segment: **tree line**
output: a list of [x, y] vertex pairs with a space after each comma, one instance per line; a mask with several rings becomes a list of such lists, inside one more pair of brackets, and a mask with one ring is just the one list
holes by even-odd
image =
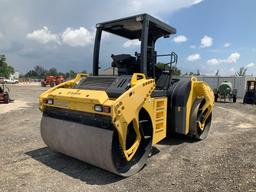
[[13, 74], [14, 72], [14, 68], [10, 65], [7, 63], [7, 60], [5, 55], [0, 55], [0, 77], [2, 77], [9, 78], [10, 74]]
[[[63, 77], [67, 79], [71, 79], [76, 76], [76, 72], [72, 70], [69, 71], [64, 73], [62, 72], [57, 71], [57, 69], [53, 67], [54, 68], [46, 69], [41, 66], [37, 65], [33, 68], [34, 69], [28, 71], [25, 75], [21, 75], [21, 77], [39, 79], [45, 78], [43, 77], [52, 75], [53, 76], [60, 75], [65, 76]], [[8, 77], [15, 72], [14, 68], [9, 64], [8, 63], [5, 55], [4, 54], [0, 54], [0, 77], [10, 78]], [[180, 76], [182, 74], [181, 70], [176, 67], [177, 66], [172, 66], [172, 68], [168, 65], [159, 62], [156, 66], [160, 69], [164, 70], [169, 71], [171, 70], [172, 74], [176, 76]], [[237, 76], [245, 76], [247, 71], [247, 67], [240, 67], [240, 69], [234, 74]], [[196, 75], [196, 76], [200, 75], [200, 73], [199, 68], [196, 73], [192, 72], [186, 73], [183, 75]], [[215, 75], [215, 76], [219, 76], [219, 71], [218, 69]], [[86, 71], [82, 71], [82, 73], [86, 73]]]
[[176, 76], [180, 76], [181, 74], [181, 70], [176, 67], [177, 66], [172, 66], [171, 68], [171, 66], [164, 63], [158, 62], [156, 65], [156, 67], [162, 70], [167, 71], [171, 71], [172, 75]]
[[[54, 67], [49, 69], [48, 70], [42, 67], [43, 66], [36, 65], [33, 69], [28, 71], [24, 76], [25, 78], [42, 79], [46, 77], [47, 76], [54, 76], [61, 75], [66, 79], [71, 79], [75, 77], [77, 73], [75, 71], [71, 70], [67, 72], [63, 73], [64, 72], [60, 72], [55, 68]], [[82, 73], [87, 73], [86, 71], [82, 71]]]

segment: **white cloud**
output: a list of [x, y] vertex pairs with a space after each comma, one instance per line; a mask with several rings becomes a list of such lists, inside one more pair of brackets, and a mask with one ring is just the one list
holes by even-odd
[[175, 37], [174, 36], [173, 40], [175, 43], [179, 43], [186, 42], [188, 40], [186, 36], [182, 35], [179, 35]]
[[191, 4], [195, 5], [200, 3], [204, 1], [202, 0], [193, 0], [195, 1]]
[[139, 14], [137, 13], [146, 12], [155, 15], [157, 15], [165, 13], [170, 13], [179, 10], [183, 8], [187, 8], [200, 3], [204, 1], [202, 0], [171, 0], [173, 1], [167, 0], [157, 0], [159, 1], [153, 0], [130, 0], [128, 1], [123, 1], [122, 5], [126, 4], [126, 2], [128, 2], [127, 6], [122, 6], [129, 8], [128, 12], [132, 14], [134, 13]]
[[35, 30], [32, 32], [27, 34], [26, 37], [27, 39], [34, 40], [40, 43], [44, 44], [51, 43], [55, 43], [60, 44], [61, 42], [60, 43], [60, 38], [58, 34], [55, 34], [51, 32], [48, 28], [49, 27], [44, 26], [42, 29]]
[[238, 62], [236, 61], [240, 59], [240, 54], [237, 52], [234, 53], [233, 53], [227, 58], [228, 59], [223, 61], [223, 62], [230, 63], [230, 64]]
[[62, 34], [62, 39], [63, 43], [64, 43], [73, 47], [78, 46], [85, 46], [90, 44], [93, 43], [94, 39], [94, 32], [87, 29], [83, 27], [81, 27], [78, 29], [67, 28]]
[[[94, 40], [95, 30], [91, 30], [91, 31], [83, 27], [81, 27], [77, 29], [73, 29], [69, 27], [61, 34], [55, 34], [51, 32], [48, 28], [49, 27], [44, 26], [43, 28], [38, 30], [34, 30], [33, 32], [27, 34], [26, 37], [27, 39], [34, 40], [40, 43], [44, 44], [51, 43], [55, 43], [59, 44], [63, 43], [73, 47], [78, 46], [85, 46], [89, 44], [93, 43]], [[102, 39], [105, 39], [109, 37], [109, 35], [105, 33], [102, 34]]]
[[220, 61], [218, 59], [214, 58], [207, 60], [207, 64], [212, 65], [219, 65], [220, 63]]
[[233, 64], [237, 62], [240, 58], [240, 54], [237, 52], [230, 54], [230, 56], [226, 59], [218, 59], [214, 58], [207, 60], [207, 64], [212, 65], [218, 65], [222, 63], [227, 64]]
[[195, 45], [191, 45], [190, 47], [191, 49], [195, 49], [197, 47]]
[[187, 57], [187, 60], [193, 62], [194, 61], [202, 59], [201, 58], [200, 54], [199, 54], [195, 53], [197, 54], [192, 54]]
[[256, 64], [252, 62], [246, 65], [244, 66], [247, 68], [254, 67], [255, 65]]
[[[77, 0], [77, 4], [70, 1], [60, 2], [56, 2], [54, 6], [49, 6], [49, 2], [43, 0], [40, 4], [31, 0], [23, 6], [16, 6], [14, 1], [3, 0], [5, 2], [0, 4], [1, 13], [5, 16], [0, 18], [0, 26], [4, 26], [4, 31], [0, 30], [4, 35], [4, 39], [1, 39], [0, 45], [1, 49], [13, 49], [8, 45], [12, 42], [18, 41], [19, 43], [24, 44], [23, 52], [26, 53], [26, 57], [20, 57], [20, 55], [14, 54], [9, 54], [13, 65], [15, 67], [23, 73], [30, 69], [34, 64], [47, 63], [45, 67], [49, 68], [57, 63], [61, 63], [58, 69], [62, 71], [70, 70], [70, 60], [75, 57], [77, 62], [73, 69], [78, 71], [86, 69], [90, 71], [89, 66], [84, 66], [83, 61], [86, 59], [91, 60], [91, 45], [85, 47], [85, 54], [80, 54], [65, 46], [59, 46], [59, 43], [63, 44], [61, 36], [67, 27], [78, 29], [83, 26], [90, 31], [92, 31], [90, 27], [98, 22], [102, 22], [107, 21], [145, 12], [151, 15], [168, 20], [174, 14], [181, 10], [186, 10], [201, 5], [201, 1], [197, 0], [128, 0], [118, 1], [114, 0], [106, 1], [91, 1]], [[53, 40], [47, 42], [55, 42], [49, 45], [58, 45], [58, 51], [51, 52], [51, 54], [48, 54], [52, 47], [45, 43], [45, 48], [40, 50], [41, 46], [38, 42], [46, 42], [45, 40], [40, 40], [32, 38], [31, 42], [35, 44], [31, 45], [28, 38], [26, 38], [27, 34], [39, 29], [42, 29], [45, 24], [54, 36]], [[106, 54], [111, 55], [111, 50], [115, 45], [112, 43], [108, 43], [109, 48]], [[47, 6], [47, 16], [41, 11]], [[71, 18], [76, 18], [76, 22], [70, 25]], [[61, 10], [56, 18], [56, 7]], [[81, 11], [86, 7], [87, 11], [81, 15]], [[43, 24], [40, 26], [35, 28], [39, 23]], [[66, 57], [59, 57], [60, 53]], [[15, 9], [10, 12], [10, 7]], [[4, 46], [3, 41], [8, 41]], [[108, 42], [112, 42], [112, 35], [111, 38]], [[42, 55], [45, 57], [40, 57], [37, 55]], [[97, 13], [92, 10], [98, 10]], [[104, 34], [102, 34], [102, 38], [104, 39]], [[135, 2], [139, 2], [137, 6]], [[84, 25], [76, 25], [80, 23]], [[131, 5], [133, 1], [134, 6]]]
[[229, 48], [231, 44], [227, 42], [223, 45], [223, 46], [227, 48], [228, 46]]
[[[87, 29], [83, 27], [81, 27], [78, 29], [66, 28], [66, 29], [61, 35], [52, 33], [48, 28], [49, 27], [44, 26], [42, 29], [36, 30], [32, 32], [27, 34], [26, 38], [32, 40], [34, 40], [40, 43], [44, 44], [51, 43], [55, 43], [59, 44], [63, 43], [73, 47], [78, 46], [85, 46], [89, 44], [93, 43], [95, 31], [90, 31]], [[103, 35], [103, 39], [106, 36], [108, 35]]]
[[4, 37], [4, 36], [0, 31], [0, 39]]
[[199, 46], [203, 48], [210, 47], [211, 47], [213, 43], [213, 38], [206, 35], [201, 39], [201, 46]]
[[136, 39], [137, 40], [130, 40], [126, 41], [123, 45], [123, 47], [127, 47], [125, 48], [136, 46], [140, 46], [141, 42], [140, 41]]

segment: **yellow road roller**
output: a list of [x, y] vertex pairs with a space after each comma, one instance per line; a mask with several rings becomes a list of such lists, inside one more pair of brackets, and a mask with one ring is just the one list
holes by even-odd
[[[63, 83], [48, 90], [40, 95], [40, 108], [42, 112], [41, 127], [41, 136], [46, 145], [53, 150], [75, 158], [118, 175], [126, 177], [130, 176], [141, 170], [150, 154], [153, 145], [174, 133], [182, 134], [199, 140], [206, 139], [211, 124], [214, 101], [214, 95], [211, 89], [205, 82], [199, 81], [194, 77], [187, 79], [177, 79], [172, 75], [177, 63], [177, 56], [174, 52], [167, 54], [157, 54], [155, 47], [156, 41], [160, 38], [167, 38], [171, 35], [176, 33], [176, 29], [161, 21], [147, 14], [142, 14], [134, 16], [97, 24], [93, 57], [93, 75], [78, 74], [75, 79]], [[140, 41], [140, 53], [137, 52], [133, 55], [125, 54], [109, 55], [112, 59], [111, 66], [111, 73], [107, 75], [99, 75], [99, 61], [102, 32], [107, 32], [127, 39]], [[168, 61], [165, 68], [160, 68], [156, 64], [159, 57], [166, 57]]]

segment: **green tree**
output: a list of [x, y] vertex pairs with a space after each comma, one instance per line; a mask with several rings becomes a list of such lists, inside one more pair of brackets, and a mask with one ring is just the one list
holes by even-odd
[[47, 73], [47, 75], [57, 76], [58, 74], [57, 69], [55, 68], [50, 68]]
[[46, 76], [47, 71], [42, 67], [38, 65], [36, 65], [33, 70], [37, 73], [37, 78], [44, 78], [45, 74]]
[[236, 73], [237, 76], [245, 76], [247, 71], [247, 68], [245, 67], [240, 67], [239, 71], [237, 72]]
[[29, 78], [33, 78], [38, 79], [44, 78], [44, 75], [45, 77], [47, 71], [42, 67], [38, 65], [36, 65], [33, 69], [28, 71], [25, 75], [25, 77]]
[[10, 74], [13, 74], [14, 72], [14, 68], [12, 66], [8, 65], [7, 61], [6, 60], [6, 56], [4, 55], [0, 55], [0, 76], [2, 76], [6, 78], [9, 78]]
[[166, 64], [160, 62], [159, 61], [156, 65], [157, 68], [163, 70], [169, 70], [170, 68], [170, 66]]
[[181, 70], [176, 67], [172, 67], [172, 74], [175, 76], [180, 76], [181, 74]]
[[39, 77], [38, 73], [34, 70], [31, 70], [29, 71], [25, 74], [26, 79], [27, 78], [39, 78]]
[[71, 79], [75, 78], [76, 74], [77, 73], [72, 70], [70, 70], [70, 71], [65, 73], [65, 78], [67, 79]]
[[157, 68], [161, 70], [166, 70], [167, 71], [171, 70], [172, 74], [175, 76], [180, 76], [181, 74], [181, 70], [176, 67], [177, 66], [172, 66], [172, 68], [170, 68], [170, 66], [166, 64], [160, 62], [159, 61], [156, 65]]
[[219, 69], [218, 69], [215, 74], [215, 76], [219, 76]]
[[65, 77], [65, 73], [61, 72], [58, 72], [58, 75], [61, 76]]

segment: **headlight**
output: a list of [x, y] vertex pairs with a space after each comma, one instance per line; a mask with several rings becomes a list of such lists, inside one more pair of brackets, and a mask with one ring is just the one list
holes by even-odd
[[98, 112], [102, 112], [103, 110], [103, 109], [102, 105], [95, 105], [94, 108], [94, 110]]
[[50, 104], [50, 105], [54, 104], [54, 100], [52, 99], [47, 99], [46, 102], [46, 104]]
[[99, 112], [110, 113], [111, 111], [111, 107], [108, 106], [96, 105], [95, 104], [94, 109], [95, 111]]

